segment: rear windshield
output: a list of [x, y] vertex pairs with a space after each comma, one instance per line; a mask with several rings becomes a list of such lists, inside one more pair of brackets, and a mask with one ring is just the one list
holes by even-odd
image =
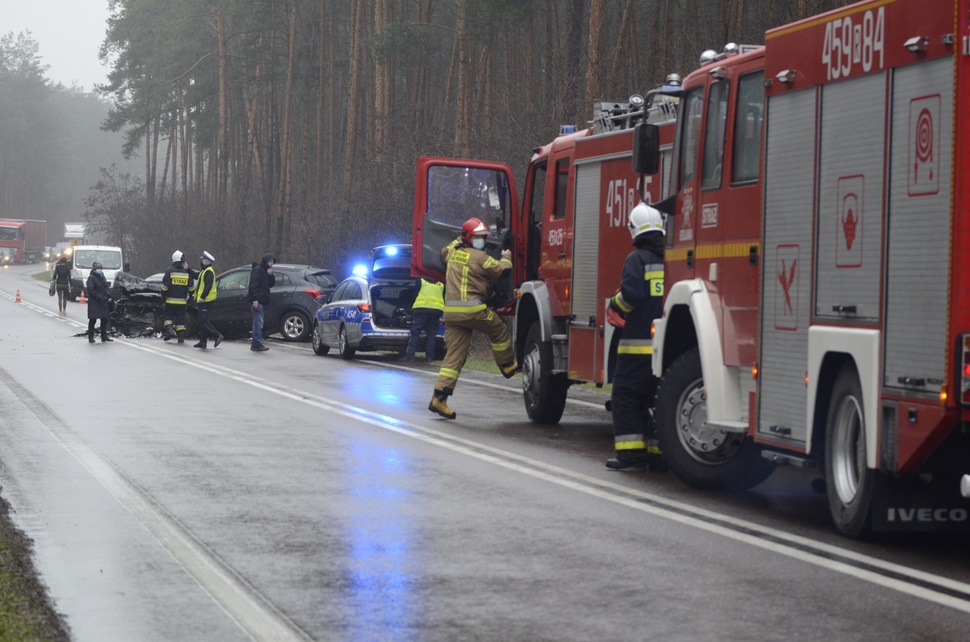
[[338, 282], [332, 274], [328, 272], [319, 272], [315, 273], [309, 273], [305, 276], [306, 280], [320, 287], [331, 287], [336, 286]]
[[74, 254], [74, 263], [76, 268], [85, 269], [91, 269], [94, 262], [100, 262], [105, 270], [120, 270], [122, 266], [121, 263], [121, 252], [116, 250], [77, 250]]

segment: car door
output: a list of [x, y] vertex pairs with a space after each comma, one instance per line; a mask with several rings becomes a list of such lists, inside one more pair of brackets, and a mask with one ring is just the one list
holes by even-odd
[[339, 312], [350, 285], [354, 281], [351, 279], [347, 279], [339, 285], [326, 304], [318, 312], [318, 321], [321, 332], [321, 340], [326, 344], [330, 346], [335, 346], [341, 318]]
[[226, 333], [241, 333], [251, 326], [252, 317], [251, 304], [247, 299], [251, 270], [247, 268], [238, 268], [222, 274], [216, 277], [217, 289], [217, 298], [208, 304], [210, 322], [221, 332]]

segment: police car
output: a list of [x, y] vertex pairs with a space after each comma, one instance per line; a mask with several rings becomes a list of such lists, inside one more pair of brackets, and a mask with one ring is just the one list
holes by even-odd
[[[316, 313], [311, 336], [314, 352], [318, 355], [328, 355], [333, 348], [341, 358], [349, 360], [359, 351], [395, 351], [404, 354], [410, 335], [413, 304], [420, 288], [419, 279], [410, 276], [411, 245], [384, 245], [371, 250], [369, 266], [355, 270], [356, 274], [342, 281]], [[444, 351], [444, 324], [439, 322], [436, 356], [441, 357]], [[419, 350], [423, 349], [425, 341], [421, 341]]]

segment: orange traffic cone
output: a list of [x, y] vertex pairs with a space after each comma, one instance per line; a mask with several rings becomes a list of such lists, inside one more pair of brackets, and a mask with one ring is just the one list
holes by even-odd
[[15, 302], [22, 302], [22, 301], [19, 288], [16, 292], [16, 297]]
[[83, 288], [81, 291], [80, 297], [78, 301], [80, 303], [86, 303], [84, 292]]

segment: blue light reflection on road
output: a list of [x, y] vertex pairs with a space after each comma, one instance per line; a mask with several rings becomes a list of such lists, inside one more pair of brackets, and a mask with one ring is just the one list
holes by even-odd
[[418, 628], [415, 618], [415, 580], [413, 576], [412, 545], [416, 538], [412, 524], [414, 492], [405, 486], [410, 480], [410, 466], [404, 452], [361, 442], [351, 449], [353, 460], [362, 464], [353, 468], [347, 477], [349, 497], [353, 503], [345, 528], [348, 555], [344, 571], [348, 587], [348, 640], [404, 640], [413, 638]]

